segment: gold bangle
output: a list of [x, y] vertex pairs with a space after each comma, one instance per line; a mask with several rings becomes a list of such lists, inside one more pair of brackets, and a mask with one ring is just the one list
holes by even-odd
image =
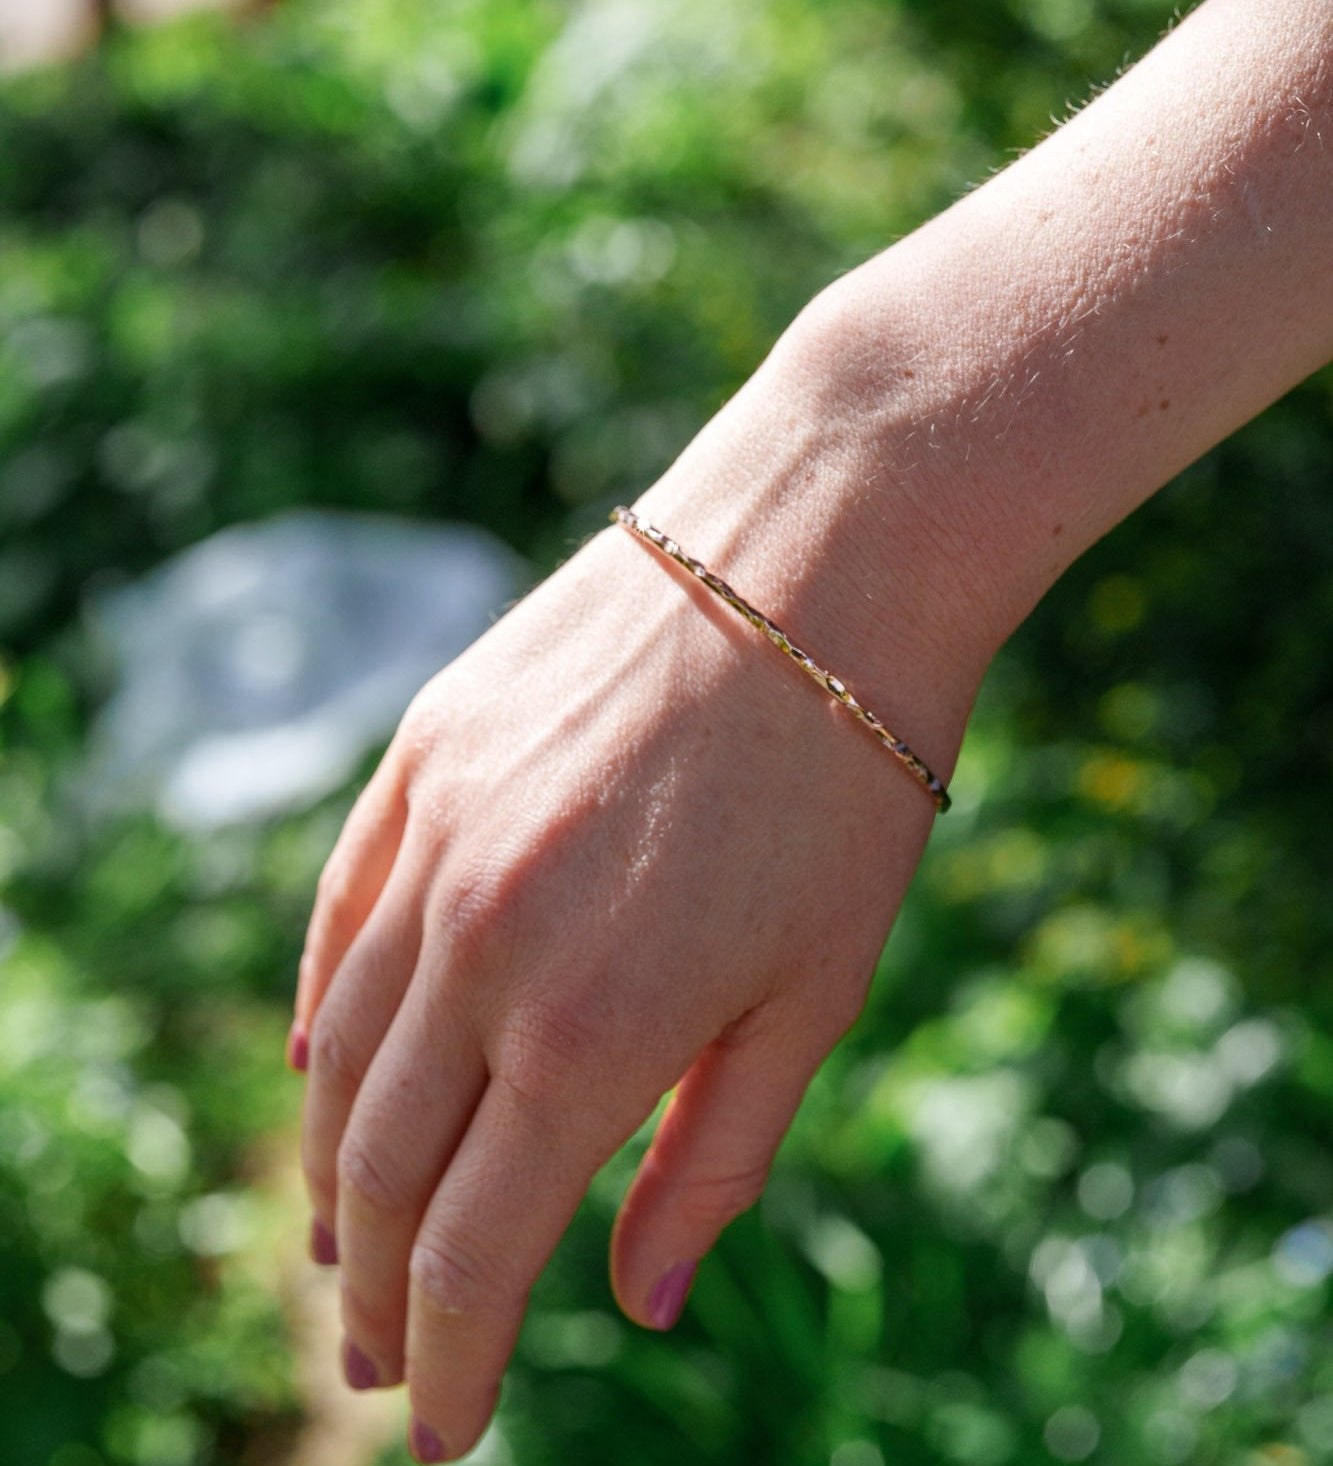
[[951, 806], [950, 796], [945, 785], [911, 749], [855, 698], [842, 681], [822, 668], [783, 631], [736, 592], [723, 580], [685, 552], [677, 543], [625, 506], [617, 506], [609, 517], [663, 553], [686, 570], [765, 636], [875, 735], [881, 744], [899, 761], [933, 798], [939, 813], [945, 813]]

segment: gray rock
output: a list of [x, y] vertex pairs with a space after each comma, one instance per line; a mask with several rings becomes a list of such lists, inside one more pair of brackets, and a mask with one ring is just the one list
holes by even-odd
[[120, 684], [94, 726], [89, 769], [95, 808], [149, 802], [177, 828], [206, 829], [253, 820], [308, 805], [345, 782], [367, 751], [386, 739], [417, 689], [485, 630], [528, 580], [523, 562], [497, 539], [474, 527], [428, 525], [329, 511], [304, 510], [222, 531], [170, 560], [141, 581], [104, 595], [94, 612], [120, 666]]

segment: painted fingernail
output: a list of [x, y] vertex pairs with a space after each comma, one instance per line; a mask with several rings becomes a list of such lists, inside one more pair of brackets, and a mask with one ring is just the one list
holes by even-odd
[[304, 1029], [298, 1025], [293, 1025], [288, 1038], [286, 1052], [287, 1064], [295, 1071], [302, 1073], [308, 1071], [309, 1057], [309, 1039]]
[[316, 1219], [312, 1222], [310, 1236], [310, 1253], [315, 1262], [324, 1266], [335, 1266], [338, 1261], [338, 1253], [335, 1239], [331, 1231]]
[[648, 1312], [653, 1327], [662, 1330], [670, 1329], [679, 1320], [697, 1268], [697, 1263], [680, 1263], [670, 1269], [659, 1279], [650, 1296]]
[[352, 1389], [362, 1391], [375, 1388], [378, 1383], [378, 1376], [375, 1366], [370, 1360], [351, 1340], [345, 1339], [343, 1343], [342, 1359], [345, 1378]]
[[445, 1448], [439, 1436], [420, 1420], [414, 1417], [409, 1430], [409, 1446], [417, 1461], [424, 1463], [442, 1463], [446, 1458]]

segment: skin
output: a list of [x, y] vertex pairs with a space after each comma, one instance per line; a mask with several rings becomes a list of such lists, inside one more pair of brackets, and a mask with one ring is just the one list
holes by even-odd
[[[674, 1089], [670, 1105], [622, 1207], [612, 1242], [612, 1284], [626, 1314], [649, 1327], [674, 1323], [694, 1265], [729, 1220], [753, 1202], [812, 1073], [859, 1012], [874, 965], [935, 816], [931, 801], [870, 736], [703, 589], [624, 530], [608, 528], [422, 691], [351, 815], [322, 876], [300, 972], [292, 1055], [309, 1072], [302, 1155], [323, 1256], [340, 1262], [348, 1376], [356, 1385], [408, 1383], [417, 1456], [448, 1460], [468, 1450], [489, 1421], [530, 1290], [596, 1170]], [[1208, 0], [1137, 67], [1017, 164], [815, 299], [746, 386], [636, 507], [791, 632], [947, 779], [984, 669], [1002, 641], [1070, 561], [1179, 469], [1333, 355], [1333, 14], [1324, 0]]]

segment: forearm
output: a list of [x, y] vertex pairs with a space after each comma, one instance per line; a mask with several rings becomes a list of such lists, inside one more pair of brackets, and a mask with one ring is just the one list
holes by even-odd
[[[1165, 480], [1333, 355], [1333, 11], [1324, 0], [1212, 0], [1110, 91], [1024, 159], [846, 282], [833, 314], [865, 320], [860, 391], [888, 402], [896, 373], [912, 372], [910, 442], [903, 442], [891, 407], [880, 442], [918, 510], [957, 527], [997, 614], [997, 631], [1006, 633], [1064, 566]], [[898, 356], [902, 340], [922, 342], [915, 365]]]
[[[1333, 355], [1333, 10], [1322, 0], [1210, 0], [1129, 74], [1019, 162], [826, 292], [803, 314], [758, 375], [653, 495], [716, 556], [850, 678], [859, 671], [867, 701], [948, 697], [947, 722], [995, 649], [1070, 561], [1182, 467]], [[965, 669], [949, 695], [928, 679], [943, 658]], [[709, 461], [723, 483], [707, 484]]]

